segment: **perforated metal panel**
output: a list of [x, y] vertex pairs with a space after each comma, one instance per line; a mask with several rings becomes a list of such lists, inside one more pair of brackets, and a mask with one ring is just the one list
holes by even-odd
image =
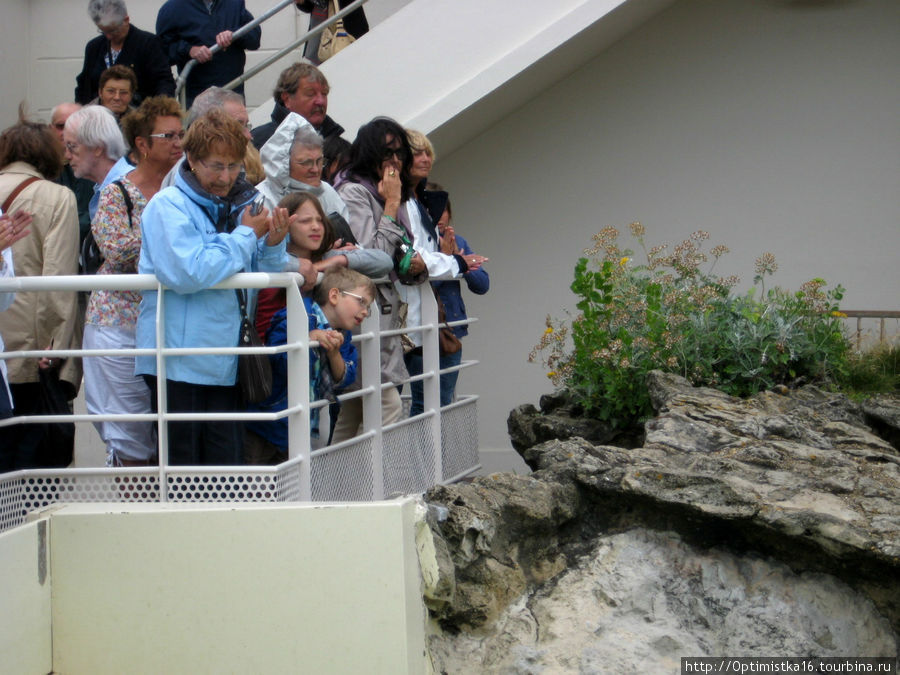
[[6, 477], [0, 477], [0, 532], [16, 526], [24, 522], [26, 513], [24, 506], [24, 494], [23, 479], [18, 476], [10, 475]]
[[371, 439], [367, 439], [337, 450], [314, 452], [311, 461], [311, 482], [312, 500], [317, 501], [368, 501], [373, 499], [373, 480], [372, 447]]
[[[184, 470], [178, 467], [168, 468], [166, 500], [176, 502], [280, 502], [301, 501], [301, 462], [310, 460], [311, 498], [315, 501], [368, 501], [374, 498], [373, 438], [367, 438], [338, 450], [326, 449], [314, 452], [310, 458], [296, 458], [269, 470], [248, 470], [244, 467]], [[385, 497], [422, 492], [434, 483], [436, 457], [441, 461], [444, 481], [461, 476], [478, 466], [476, 396], [443, 410], [442, 419], [442, 447], [439, 455], [433, 445], [429, 418], [406, 422], [382, 433], [383, 487]], [[55, 503], [90, 502], [152, 502], [161, 500], [158, 472], [141, 469], [105, 469], [87, 470], [23, 471], [0, 476], [0, 532], [23, 523], [28, 513]]]
[[441, 419], [442, 449], [442, 476], [445, 481], [461, 476], [474, 470], [479, 464], [478, 441], [477, 397], [471, 396], [459, 404], [444, 410]]
[[168, 477], [168, 500], [175, 502], [268, 502], [277, 501], [277, 495], [275, 471], [270, 472], [246, 474], [238, 473], [217, 474], [205, 472], [171, 471]]
[[291, 460], [278, 466], [276, 473], [276, 479], [278, 490], [277, 502], [301, 501], [301, 496], [300, 464], [299, 460]]
[[419, 419], [390, 430], [383, 432], [383, 462], [384, 496], [388, 498], [402, 494], [421, 493], [434, 484], [434, 471], [435, 449], [426, 428], [427, 420]]

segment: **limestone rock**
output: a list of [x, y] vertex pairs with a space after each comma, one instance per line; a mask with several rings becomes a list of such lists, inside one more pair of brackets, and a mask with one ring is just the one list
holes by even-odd
[[578, 437], [597, 443], [609, 442], [616, 436], [615, 432], [607, 423], [584, 417], [583, 412], [572, 400], [566, 392], [562, 391], [555, 394], [542, 396], [540, 403], [541, 407], [540, 411], [530, 404], [520, 406], [513, 410], [508, 419], [507, 425], [513, 447], [520, 452], [529, 447], [548, 440]]
[[896, 655], [897, 639], [888, 622], [875, 611], [872, 602], [835, 578], [811, 573], [794, 573], [785, 564], [753, 556], [738, 556], [719, 548], [704, 550], [688, 544], [673, 533], [638, 528], [621, 533], [605, 535], [556, 580], [516, 600], [499, 616], [488, 634], [432, 635], [429, 647], [439, 673], [679, 673], [681, 656], [726, 655], [793, 655], [842, 656], [867, 654]]
[[[499, 474], [429, 491], [425, 500], [448, 510], [436, 534], [446, 542], [455, 588], [432, 612], [436, 627], [431, 646], [436, 663], [447, 672], [478, 672], [637, 672], [635, 664], [651, 664], [642, 672], [678, 672], [678, 656], [742, 654], [896, 655], [900, 628], [900, 454], [893, 439], [899, 410], [892, 398], [860, 405], [812, 386], [766, 392], [744, 401], [711, 389], [696, 388], [677, 376], [653, 372], [648, 382], [657, 415], [646, 423], [643, 447], [606, 446], [598, 426], [574, 420], [578, 411], [563, 396], [542, 402], [542, 410], [521, 407], [511, 415], [510, 428], [519, 430], [516, 447], [535, 472], [528, 476]], [[562, 428], [565, 439], [540, 440], [554, 428]], [[575, 429], [589, 429], [592, 440], [571, 436]]]

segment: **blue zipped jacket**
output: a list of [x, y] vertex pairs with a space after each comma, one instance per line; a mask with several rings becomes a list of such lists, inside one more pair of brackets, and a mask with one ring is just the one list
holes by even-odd
[[[204, 192], [185, 161], [176, 177], [175, 185], [158, 192], [146, 206], [141, 219], [142, 243], [138, 271], [143, 274], [154, 274], [169, 290], [165, 290], [165, 343], [167, 347], [237, 347], [241, 320], [236, 290], [209, 290], [215, 285], [239, 272], [280, 272], [286, 261], [285, 242], [269, 247], [266, 236], [258, 240], [252, 228], [239, 224], [244, 209], [258, 192], [240, 176], [226, 199]], [[228, 386], [236, 383], [237, 355], [170, 356], [166, 361], [166, 379], [196, 384]], [[157, 291], [145, 291], [140, 305], [136, 338], [138, 348], [156, 347]], [[136, 360], [136, 374], [157, 375], [155, 356], [138, 356]]]
[[[287, 408], [287, 390], [289, 374], [287, 367], [287, 353], [282, 352], [269, 356], [273, 375], [273, 394], [262, 403], [248, 405], [248, 412], [279, 412]], [[247, 421], [246, 428], [286, 452], [288, 448], [288, 418], [272, 421]], [[351, 343], [352, 335], [350, 331], [342, 330], [344, 341], [339, 349], [345, 364], [345, 373], [342, 380], [334, 383], [334, 393], [339, 393], [356, 380], [358, 367], [358, 353], [355, 345]], [[282, 308], [273, 315], [264, 343], [269, 346], [279, 346], [287, 344], [287, 308]], [[309, 371], [310, 397], [311, 402], [321, 397], [319, 372], [328, 366], [319, 355], [318, 350], [312, 350], [310, 354]], [[331, 328], [322, 311], [310, 298], [305, 297], [304, 302], [309, 321], [308, 330]], [[310, 410], [310, 424], [313, 437], [319, 437], [319, 408]]]

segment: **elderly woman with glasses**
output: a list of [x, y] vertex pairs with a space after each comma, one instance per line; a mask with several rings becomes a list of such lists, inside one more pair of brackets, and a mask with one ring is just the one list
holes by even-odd
[[124, 0], [90, 0], [87, 12], [97, 28], [99, 35], [86, 43], [82, 71], [76, 78], [75, 98], [78, 103], [87, 104], [100, 95], [99, 81], [103, 72], [114, 65], [127, 66], [136, 74], [138, 86], [133, 92], [134, 96], [131, 102], [138, 106], [144, 98], [156, 95], [174, 96], [175, 86], [169, 63], [159, 38], [155, 35], [131, 25]]
[[346, 220], [349, 215], [348, 208], [330, 184], [322, 180], [321, 175], [324, 162], [323, 149], [324, 140], [308, 121], [296, 113], [289, 113], [260, 150], [260, 154], [266, 178], [256, 186], [265, 197], [267, 206], [274, 207], [283, 197], [292, 192], [309, 192], [316, 196], [327, 216], [336, 213]]
[[[164, 286], [165, 347], [203, 348], [237, 346], [246, 292], [210, 288], [236, 273], [283, 270], [288, 219], [286, 209], [275, 209], [271, 215], [265, 207], [255, 213], [251, 205], [258, 193], [242, 175], [242, 163], [248, 141], [240, 124], [221, 110], [212, 110], [192, 123], [182, 144], [187, 157], [180, 167], [173, 186], [163, 189], [147, 204], [141, 224], [142, 236], [139, 272], [155, 275]], [[237, 354], [207, 354], [166, 356], [166, 380], [159, 383], [155, 356], [137, 356], [136, 373], [144, 375], [154, 395], [158, 385], [166, 385], [169, 412], [233, 412], [246, 408], [237, 381]], [[242, 463], [243, 423], [225, 419], [168, 423], [170, 464], [226, 465]], [[158, 292], [145, 290], [137, 322], [137, 347], [156, 348]]]
[[[166, 174], [182, 156], [182, 112], [175, 98], [160, 96], [146, 99], [137, 110], [124, 117], [121, 124], [125, 138], [137, 162], [136, 168], [101, 190], [98, 210], [92, 222], [92, 235], [104, 260], [97, 274], [136, 274], [141, 246], [141, 218], [148, 201], [157, 193]], [[145, 414], [151, 412], [150, 391], [143, 379], [134, 375], [134, 356], [84, 357], [85, 398], [88, 411], [93, 414]], [[94, 290], [91, 294], [86, 313], [83, 345], [90, 349], [134, 349], [137, 316], [141, 297], [137, 291]], [[111, 466], [145, 465], [153, 461], [157, 453], [154, 425], [148, 422], [123, 422], [108, 421], [94, 423], [107, 448], [107, 463]]]

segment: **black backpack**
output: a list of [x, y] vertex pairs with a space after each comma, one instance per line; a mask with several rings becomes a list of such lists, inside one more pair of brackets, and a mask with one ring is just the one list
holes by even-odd
[[[88, 232], [82, 244], [81, 251], [81, 273], [88, 275], [96, 274], [105, 259], [95, 241], [92, 228]], [[132, 201], [124, 185], [120, 179], [112, 183], [120, 188], [126, 207], [129, 221], [129, 227], [133, 227], [132, 217], [133, 205]]]

